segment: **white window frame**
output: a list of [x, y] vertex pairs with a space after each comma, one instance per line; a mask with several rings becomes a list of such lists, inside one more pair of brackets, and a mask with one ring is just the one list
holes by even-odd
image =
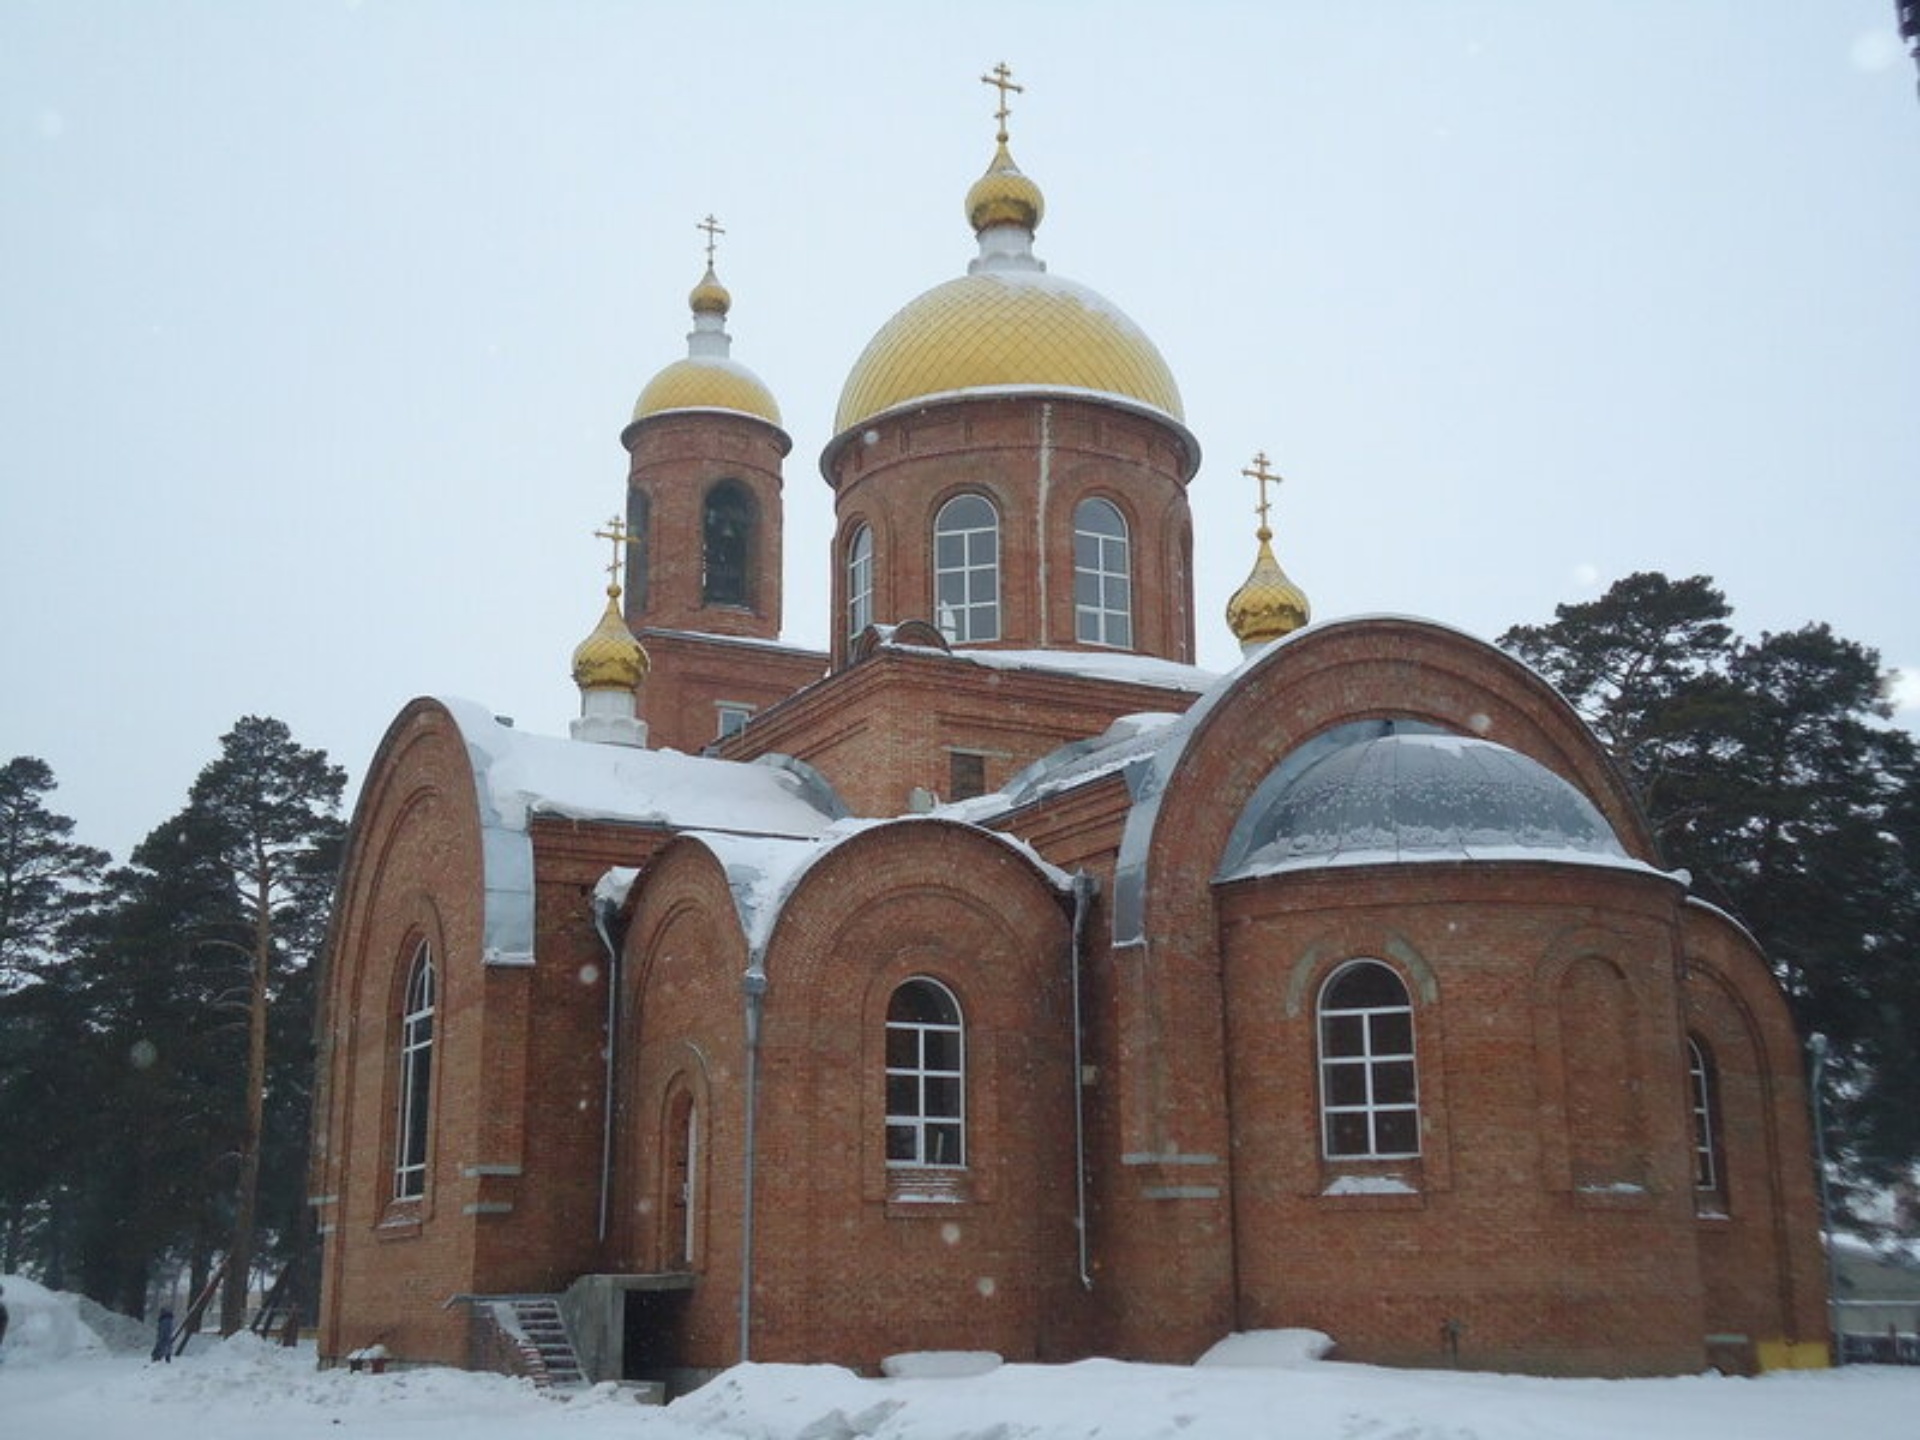
[[[979, 491], [969, 491], [953, 497], [941, 506], [934, 523], [934, 603], [936, 627], [951, 644], [971, 644], [998, 640], [1001, 635], [1000, 515], [991, 498]], [[986, 520], [962, 513], [975, 506], [985, 508]]]
[[1694, 1189], [1703, 1192], [1717, 1192], [1720, 1187], [1720, 1167], [1716, 1158], [1718, 1118], [1714, 1093], [1714, 1073], [1705, 1049], [1693, 1035], [1687, 1037], [1694, 1165]]
[[[966, 1050], [964, 1013], [950, 988], [923, 975], [903, 980], [890, 995], [886, 1025], [886, 1154], [889, 1168], [964, 1169], [966, 1164]], [[952, 1021], [895, 1020], [893, 1011], [902, 994], [915, 987], [928, 987], [953, 1017]], [[951, 1064], [929, 1052], [951, 1038]], [[946, 1091], [944, 1101], [935, 1091]]]
[[[1355, 959], [1337, 968], [1322, 985], [1315, 1011], [1321, 1095], [1322, 1153], [1328, 1161], [1411, 1159], [1420, 1156], [1418, 1069], [1411, 998], [1404, 980], [1392, 967], [1376, 959]], [[1363, 968], [1380, 971], [1392, 980], [1401, 998], [1392, 1004], [1330, 1006], [1334, 990]], [[1400, 1126], [1402, 1116], [1411, 1119], [1411, 1145], [1403, 1147], [1382, 1142], [1384, 1125]], [[1358, 1147], [1339, 1139], [1357, 1116], [1363, 1124], [1364, 1143]], [[1381, 1090], [1404, 1073], [1406, 1099], [1382, 1099]], [[1405, 1045], [1396, 1043], [1392, 1034], [1404, 1024]], [[1351, 1038], [1336, 1040], [1336, 1028]]]
[[847, 635], [850, 640], [858, 637], [873, 621], [874, 541], [871, 527], [863, 523], [853, 531], [849, 539], [847, 554]]
[[715, 701], [716, 723], [715, 740], [723, 740], [745, 728], [756, 712], [756, 706], [743, 702]]
[[431, 943], [423, 939], [417, 946], [409, 970], [400, 1018], [398, 1103], [393, 1193], [396, 1201], [420, 1200], [425, 1194], [431, 1131], [433, 1054], [437, 988]]
[[1081, 500], [1074, 510], [1074, 584], [1076, 635], [1078, 642], [1120, 649], [1133, 648], [1133, 626], [1130, 534], [1125, 517], [1112, 501], [1096, 495]]

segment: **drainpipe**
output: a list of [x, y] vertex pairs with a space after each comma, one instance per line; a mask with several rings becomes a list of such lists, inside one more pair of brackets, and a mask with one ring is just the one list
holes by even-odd
[[605, 1053], [603, 1103], [603, 1128], [597, 1235], [598, 1240], [604, 1244], [609, 1234], [609, 1220], [618, 1032], [619, 948], [612, 936], [610, 921], [618, 909], [612, 901], [596, 897], [592, 909], [594, 927], [607, 954], [607, 1006], [605, 1024]]
[[1095, 878], [1083, 869], [1073, 874], [1072, 889], [1074, 903], [1071, 948], [1071, 978], [1073, 1030], [1073, 1096], [1074, 1102], [1076, 1221], [1078, 1240], [1078, 1279], [1084, 1291], [1092, 1292], [1093, 1284], [1091, 1273], [1087, 1184], [1084, 1061], [1084, 1025], [1082, 1013], [1082, 972], [1085, 956], [1087, 926], [1098, 885]]
[[1824, 1109], [1825, 1074], [1828, 1056], [1828, 1040], [1824, 1033], [1815, 1033], [1809, 1038], [1810, 1065], [1809, 1084], [1826, 1265], [1828, 1326], [1833, 1364], [1843, 1363], [1838, 1307], [1839, 1293]]
[[768, 982], [763, 969], [750, 968], [743, 977], [747, 1050], [744, 1110], [744, 1147], [742, 1225], [742, 1256], [739, 1301], [738, 1361], [744, 1364], [750, 1360], [751, 1309], [754, 1273], [754, 1211], [757, 1146], [756, 1133], [758, 1065], [763, 1004]]

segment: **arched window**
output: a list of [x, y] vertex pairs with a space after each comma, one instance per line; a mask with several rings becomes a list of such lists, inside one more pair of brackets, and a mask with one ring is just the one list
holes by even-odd
[[1369, 1159], [1413, 1157], [1420, 1153], [1417, 1087], [1411, 1002], [1404, 984], [1393, 970], [1377, 961], [1363, 960], [1346, 964], [1329, 979], [1321, 992], [1318, 1014], [1324, 1154], [1329, 1158]]
[[886, 1025], [886, 1156], [889, 1165], [959, 1167], [965, 1164], [964, 1139], [964, 1035], [960, 1009], [953, 994], [935, 981], [923, 978], [906, 981], [892, 993]]
[[938, 629], [949, 642], [962, 644], [996, 640], [999, 636], [999, 537], [997, 512], [989, 500], [978, 494], [963, 494], [947, 502], [938, 513], [935, 524], [935, 618]]
[[645, 492], [629, 490], [626, 523], [626, 534], [631, 542], [626, 546], [625, 589], [629, 604], [637, 610], [645, 610], [649, 601], [650, 498]]
[[1074, 511], [1074, 567], [1076, 634], [1079, 642], [1128, 649], [1132, 644], [1130, 543], [1126, 523], [1118, 508], [1103, 498], [1081, 500]]
[[751, 557], [753, 553], [758, 509], [750, 492], [738, 481], [722, 480], [707, 493], [703, 514], [703, 546], [702, 599], [707, 604], [750, 606]]
[[663, 1251], [670, 1269], [683, 1270], [693, 1268], [699, 1211], [699, 1129], [698, 1110], [692, 1094], [684, 1088], [676, 1088], [667, 1108], [666, 1132], [663, 1138], [666, 1150], [665, 1178], [667, 1190], [664, 1218], [666, 1229]]
[[873, 623], [873, 539], [870, 527], [861, 524], [852, 534], [847, 549], [847, 634], [849, 638], [856, 637]]
[[394, 1196], [398, 1200], [419, 1199], [425, 1191], [429, 1133], [436, 983], [430, 943], [422, 941], [416, 950], [409, 973], [401, 1012], [397, 1132]]
[[1720, 1170], [1717, 1160], [1718, 1137], [1717, 1077], [1707, 1049], [1691, 1034], [1687, 1039], [1694, 1161], [1693, 1168], [1695, 1189], [1701, 1191], [1715, 1191], [1720, 1187]]

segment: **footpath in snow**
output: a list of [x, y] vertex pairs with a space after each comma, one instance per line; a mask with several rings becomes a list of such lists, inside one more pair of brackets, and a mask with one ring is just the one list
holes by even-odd
[[171, 1366], [148, 1363], [137, 1331], [83, 1321], [76, 1300], [9, 1276], [3, 1279], [14, 1324], [0, 1352], [0, 1436], [5, 1440], [439, 1440], [691, 1440], [695, 1436], [769, 1440], [1336, 1440], [1912, 1440], [1920, 1434], [1920, 1369], [1861, 1367], [1743, 1379], [1708, 1376], [1636, 1381], [1548, 1380], [1467, 1372], [1402, 1371], [1316, 1360], [1316, 1338], [1301, 1332], [1235, 1337], [1193, 1368], [1097, 1361], [1061, 1366], [942, 1363], [926, 1356], [893, 1379], [864, 1379], [832, 1366], [743, 1365], [665, 1409], [642, 1407], [613, 1385], [592, 1388], [563, 1403], [506, 1377], [427, 1368], [376, 1375], [317, 1370], [310, 1346], [286, 1349], [243, 1335], [226, 1342], [201, 1337]]

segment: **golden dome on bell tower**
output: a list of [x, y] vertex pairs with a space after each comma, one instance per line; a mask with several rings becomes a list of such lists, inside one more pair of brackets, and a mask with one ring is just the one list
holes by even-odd
[[731, 294], [719, 280], [714, 267], [715, 237], [725, 232], [711, 214], [696, 227], [708, 232], [706, 271], [688, 296], [694, 327], [688, 338], [688, 356], [664, 367], [646, 385], [633, 408], [634, 423], [671, 411], [719, 411], [746, 414], [780, 428], [782, 414], [770, 390], [752, 370], [730, 357], [731, 338], [724, 326], [731, 307]]
[[1227, 622], [1245, 652], [1306, 626], [1311, 617], [1310, 605], [1303, 591], [1287, 576], [1272, 553], [1266, 485], [1280, 479], [1269, 471], [1267, 458], [1262, 451], [1243, 474], [1256, 479], [1260, 487], [1258, 549], [1255, 563], [1248, 578], [1230, 599], [1225, 610]]

